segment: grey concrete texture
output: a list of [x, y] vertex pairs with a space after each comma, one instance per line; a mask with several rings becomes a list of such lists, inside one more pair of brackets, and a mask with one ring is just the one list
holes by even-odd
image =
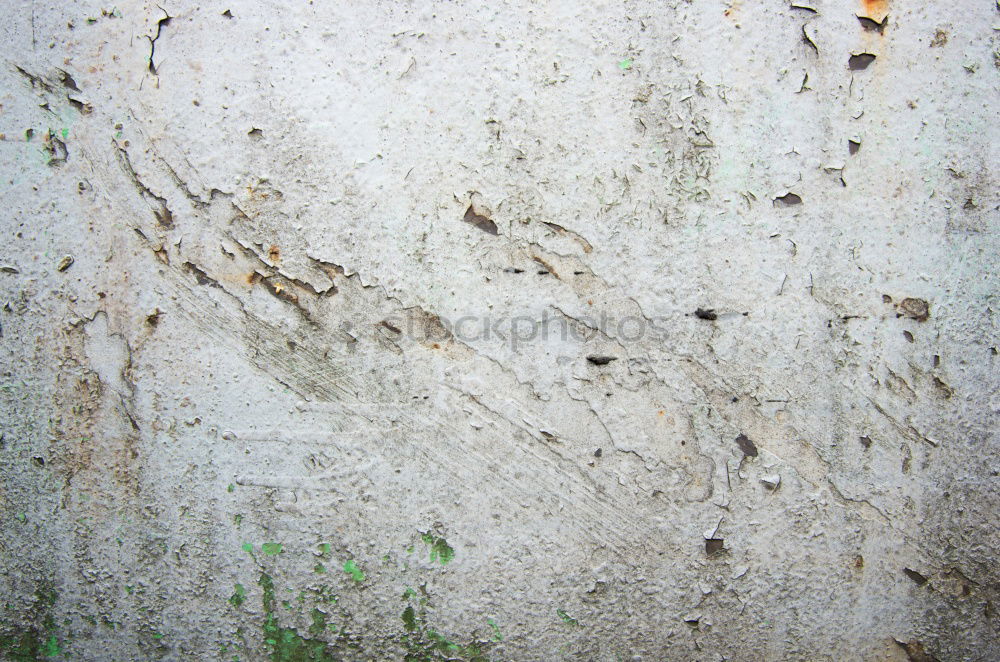
[[998, 96], [1000, 8], [994, 0], [502, 2], [24, 2], [0, 16], [0, 233], [0, 529], [0, 658], [14, 660], [1000, 660], [998, 309]]

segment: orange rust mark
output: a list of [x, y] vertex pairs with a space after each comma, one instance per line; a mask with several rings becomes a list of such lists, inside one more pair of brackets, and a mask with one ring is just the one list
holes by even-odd
[[859, 14], [864, 17], [870, 18], [880, 23], [887, 14], [889, 7], [889, 0], [861, 0], [864, 14]]
[[280, 248], [276, 245], [271, 245], [269, 249], [268, 255], [270, 260], [275, 263], [280, 261]]
[[663, 416], [665, 415], [665, 411], [663, 410], [659, 410], [658, 413], [659, 416]]

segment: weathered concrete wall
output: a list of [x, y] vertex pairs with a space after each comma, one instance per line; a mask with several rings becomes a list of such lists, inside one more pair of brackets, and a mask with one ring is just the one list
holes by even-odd
[[998, 630], [997, 105], [1000, 13], [992, 0], [949, 3], [888, 1], [535, 3], [311, 2], [33, 2], [8, 7], [1, 20], [2, 269], [0, 273], [2, 476], [0, 651], [9, 659], [142, 660], [146, 659], [833, 660], [998, 660]]

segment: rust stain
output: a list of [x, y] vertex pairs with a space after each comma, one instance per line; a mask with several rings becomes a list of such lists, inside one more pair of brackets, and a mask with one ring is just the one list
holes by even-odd
[[887, 14], [889, 9], [889, 0], [861, 0], [862, 10], [859, 16], [870, 18], [880, 24]]
[[556, 278], [561, 280], [560, 276], [554, 268], [546, 261], [540, 257], [534, 256], [531, 258], [538, 264], [546, 271], [547, 271]]
[[276, 263], [280, 261], [280, 248], [276, 245], [271, 245], [268, 252], [269, 259], [273, 262]]

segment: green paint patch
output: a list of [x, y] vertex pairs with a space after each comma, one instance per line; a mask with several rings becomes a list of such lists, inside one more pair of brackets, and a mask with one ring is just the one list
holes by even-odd
[[18, 521], [22, 523], [25, 523], [27, 518], [26, 513], [22, 512], [18, 512], [15, 516]]
[[454, 550], [443, 537], [436, 537], [430, 533], [425, 533], [420, 536], [424, 543], [430, 546], [429, 558], [432, 563], [439, 562], [443, 565], [445, 565], [454, 559], [455, 554]]
[[264, 543], [261, 547], [263, 553], [270, 556], [276, 556], [283, 551], [283, 547], [281, 543], [267, 542], [269, 543]]
[[619, 68], [624, 71], [630, 69], [633, 64], [633, 59], [627, 58], [618, 62]]
[[503, 641], [503, 637], [499, 628], [497, 624], [494, 619], [488, 617], [487, 622], [493, 632], [492, 640], [498, 642]]
[[230, 483], [227, 487], [227, 491], [228, 493], [232, 493], [234, 492], [236, 488], [234, 484]]
[[351, 576], [354, 581], [359, 583], [364, 581], [366, 577], [364, 573], [352, 558], [345, 562], [343, 568], [344, 572]]
[[50, 635], [43, 646], [41, 652], [46, 657], [56, 657], [62, 654], [63, 650], [59, 643], [58, 638], [54, 635]]
[[570, 616], [562, 609], [557, 609], [556, 612], [560, 619], [565, 623], [574, 626], [579, 626], [578, 620]]
[[428, 629], [424, 632], [428, 639], [435, 643], [439, 650], [443, 652], [450, 652], [459, 651], [460, 647], [456, 644], [450, 641], [432, 629]]
[[69, 133], [69, 129], [67, 128], [62, 128], [61, 133], [62, 137], [64, 140], [68, 138]]
[[229, 599], [229, 603], [235, 607], [240, 607], [245, 601], [246, 590], [242, 584], [238, 583], [234, 585], [234, 593]]
[[243, 551], [252, 555], [253, 553], [253, 547], [251, 543], [247, 542], [243, 543], [241, 547]]
[[236, 514], [233, 519], [234, 523], [237, 527], [241, 526], [243, 518], [243, 514]]
[[322, 556], [325, 557], [329, 557], [331, 554], [331, 547], [329, 543], [320, 543], [318, 547]]

